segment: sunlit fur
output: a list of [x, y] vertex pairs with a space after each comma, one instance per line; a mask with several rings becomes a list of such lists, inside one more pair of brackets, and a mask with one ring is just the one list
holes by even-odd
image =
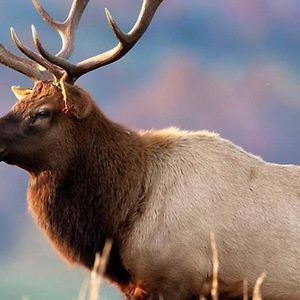
[[[96, 106], [88, 94], [77, 87], [67, 85], [69, 112], [63, 112], [64, 103], [60, 89], [50, 82], [38, 82], [32, 92], [14, 106], [11, 113], [25, 116], [41, 105], [49, 105], [53, 111], [53, 118], [33, 136], [27, 146], [24, 135], [20, 143], [17, 138], [10, 145], [3, 128], [8, 128], [4, 117], [0, 121], [0, 145], [13, 149], [3, 160], [23, 167], [31, 173], [28, 191], [29, 209], [37, 223], [57, 250], [68, 262], [80, 264], [88, 268], [92, 267], [95, 253], [101, 251], [106, 238], [112, 238], [114, 243], [106, 276], [118, 285], [125, 294], [139, 287], [141, 294], [136, 293], [131, 299], [159, 299], [159, 294], [166, 300], [196, 299], [199, 292], [211, 277], [212, 267], [209, 233], [215, 232], [219, 255], [221, 291], [242, 294], [235, 290], [237, 283], [247, 278], [251, 290], [257, 278], [264, 270], [268, 272], [262, 290], [265, 299], [300, 299], [300, 166], [270, 164], [215, 134], [206, 131], [190, 132], [171, 128], [159, 131], [133, 131], [110, 121]], [[14, 130], [18, 131], [22, 121], [8, 130], [14, 137]]]

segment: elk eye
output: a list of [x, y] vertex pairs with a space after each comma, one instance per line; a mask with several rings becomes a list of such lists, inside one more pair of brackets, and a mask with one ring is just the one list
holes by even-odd
[[44, 118], [49, 118], [50, 116], [50, 111], [48, 110], [42, 110], [38, 112], [35, 117], [37, 118], [46, 119]]

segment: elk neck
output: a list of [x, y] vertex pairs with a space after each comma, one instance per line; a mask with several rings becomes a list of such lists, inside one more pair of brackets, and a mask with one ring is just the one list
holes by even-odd
[[61, 164], [57, 164], [52, 169], [31, 175], [28, 191], [29, 208], [35, 219], [59, 252], [71, 262], [77, 262], [91, 268], [93, 264], [96, 252], [101, 252], [106, 238], [112, 238], [115, 247], [120, 247], [135, 220], [142, 214], [147, 197], [147, 192], [145, 180], [147, 169], [147, 157], [146, 148], [140, 136], [136, 133], [108, 120], [99, 110], [95, 109], [86, 120], [81, 120], [82, 124], [74, 134], [74, 143], [71, 158], [63, 160]]

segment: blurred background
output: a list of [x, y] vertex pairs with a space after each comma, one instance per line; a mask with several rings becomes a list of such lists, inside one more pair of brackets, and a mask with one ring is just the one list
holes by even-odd
[[[130, 53], [120, 61], [84, 76], [78, 83], [92, 94], [103, 111], [114, 120], [135, 128], [157, 128], [172, 126], [193, 130], [208, 129], [216, 132], [269, 161], [288, 164], [300, 164], [300, 1], [293, 0], [165, 0], [146, 34]], [[0, 300], [28, 299], [32, 300], [77, 299], [79, 290], [88, 273], [77, 267], [68, 266], [54, 252], [33, 222], [26, 209], [26, 188], [28, 177], [24, 171], [1, 163], [0, 168]], [[123, 30], [129, 30], [136, 19], [141, 5], [141, 0], [91, 0], [87, 8], [77, 33], [76, 46], [72, 61], [78, 61], [113, 47], [116, 41], [105, 20], [103, 7], [108, 7]], [[31, 46], [30, 24], [35, 24], [45, 45], [53, 53], [60, 48], [60, 38], [43, 23], [29, 0], [0, 1], [0, 42], [16, 53], [9, 36], [9, 27], [13, 26], [26, 44]], [[31, 86], [32, 82], [21, 75], [0, 65], [1, 116], [16, 102], [10, 90], [11, 85]], [[60, 21], [67, 15], [72, 0], [40, 0], [45, 8]], [[102, 299], [121, 299], [116, 291], [105, 287], [102, 291]]]

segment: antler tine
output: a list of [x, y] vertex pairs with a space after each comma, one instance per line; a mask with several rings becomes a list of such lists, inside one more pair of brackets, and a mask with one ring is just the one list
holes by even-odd
[[[62, 69], [41, 56], [35, 53], [25, 46], [22, 43], [17, 36], [13, 28], [11, 28], [11, 36], [16, 46], [20, 51], [31, 59], [30, 60], [19, 57], [13, 54], [9, 51], [0, 43], [0, 63], [25, 75], [34, 80], [44, 80], [53, 78], [53, 74], [58, 79], [64, 71]], [[62, 40], [62, 48], [57, 54], [59, 57], [68, 58], [72, 53], [74, 46], [74, 35], [76, 28], [87, 5], [90, 0], [74, 0], [67, 19], [63, 22], [59, 22], [53, 19], [45, 10], [41, 5], [38, 0], [32, 0], [33, 5], [45, 21], [54, 29], [58, 32]], [[37, 45], [37, 35], [34, 26], [32, 29], [35, 42]]]
[[116, 47], [106, 52], [85, 60], [74, 65], [70, 63], [66, 60], [60, 57], [55, 56], [46, 51], [42, 46], [36, 34], [34, 36], [34, 41], [37, 48], [42, 56], [49, 61], [65, 70], [68, 74], [67, 81], [73, 83], [81, 76], [88, 72], [114, 62], [123, 57], [134, 46], [144, 33], [150, 24], [157, 9], [163, 0], [143, 0], [143, 4], [138, 18], [135, 24], [129, 33], [123, 33], [106, 8], [105, 10], [108, 21], [119, 42]]
[[0, 63], [6, 65], [6, 66], [15, 70], [25, 75], [34, 80], [44, 80], [48, 79], [52, 75], [48, 72], [39, 70], [36, 65], [33, 61], [22, 58], [19, 57], [13, 54], [9, 51], [1, 44], [0, 45]]
[[114, 33], [119, 41], [116, 47], [104, 53], [100, 54], [88, 59], [81, 62], [76, 65], [71, 75], [75, 77], [75, 80], [84, 74], [88, 72], [114, 62], [122, 58], [125, 54], [129, 52], [142, 36], [147, 29], [151, 22], [159, 5], [164, 1], [162, 0], [143, 0], [142, 7], [138, 18], [135, 24], [128, 34], [122, 33], [122, 31], [114, 20], [109, 11], [106, 8], [106, 15], [109, 23]]
[[[41, 72], [45, 72], [49, 71], [52, 74], [57, 78], [60, 78], [63, 73], [63, 70], [56, 66], [28, 48], [20, 41], [14, 29], [15, 28], [11, 28], [11, 37], [16, 47], [24, 54], [39, 65], [45, 68], [47, 70], [45, 71], [41, 70]], [[39, 66], [35, 66], [36, 68]]]
[[36, 29], [34, 25], [31, 26], [32, 31], [32, 35], [35, 46], [44, 59], [45, 60], [52, 63], [54, 65], [59, 67], [66, 71], [67, 70], [71, 68], [72, 68], [72, 64], [68, 62], [68, 61], [64, 59], [53, 55], [46, 50], [42, 45], [38, 36], [38, 34]]
[[70, 57], [73, 51], [74, 45], [74, 34], [83, 13], [89, 1], [90, 0], [74, 0], [67, 19], [63, 22], [59, 22], [52, 18], [41, 5], [38, 0], [31, 0], [34, 6], [41, 16], [48, 24], [51, 27], [58, 32], [61, 38], [62, 42], [62, 47], [60, 51], [55, 55], [58, 57], [66, 58], [66, 59]]

